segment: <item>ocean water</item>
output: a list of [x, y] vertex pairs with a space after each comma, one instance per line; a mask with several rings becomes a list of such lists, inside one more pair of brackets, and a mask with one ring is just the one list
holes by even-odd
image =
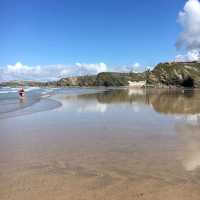
[[15, 88], [3, 87], [5, 88], [0, 88], [0, 114], [11, 112], [21, 109], [25, 108], [34, 104], [38, 102], [41, 98], [43, 95], [53, 92], [49, 90], [46, 90], [34, 87], [29, 87], [25, 88], [26, 98], [22, 99], [19, 98], [18, 92], [20, 88]]
[[52, 99], [50, 99], [50, 97], [56, 94], [63, 94], [72, 96], [74, 95], [88, 93], [94, 92], [101, 91], [101, 89], [95, 90], [97, 89], [90, 89], [84, 88], [86, 89], [74, 88], [49, 88], [29, 87], [25, 87], [25, 98], [23, 98], [23, 99], [19, 97], [18, 92], [20, 88], [16, 88], [4, 87], [0, 89], [0, 118], [16, 116], [30, 113], [42, 111], [55, 108], [55, 107], [60, 106], [60, 103]]

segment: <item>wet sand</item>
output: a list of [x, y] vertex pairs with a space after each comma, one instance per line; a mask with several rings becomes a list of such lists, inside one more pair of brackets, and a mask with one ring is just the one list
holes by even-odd
[[92, 200], [96, 199], [103, 200], [117, 199], [166, 200], [199, 200], [200, 192], [200, 91], [191, 92], [175, 91], [171, 92], [167, 91], [119, 90], [100, 92], [96, 94], [68, 95], [64, 93], [53, 96], [51, 100], [63, 104], [51, 110], [24, 115], [23, 110], [17, 115], [6, 117], [0, 119], [0, 199], [5, 200], [56, 200]]

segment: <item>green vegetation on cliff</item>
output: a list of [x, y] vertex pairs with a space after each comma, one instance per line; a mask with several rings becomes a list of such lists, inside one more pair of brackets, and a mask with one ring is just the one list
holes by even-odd
[[177, 86], [190, 87], [200, 87], [200, 63], [194, 62], [174, 62], [170, 63], [161, 63], [156, 66], [152, 71], [148, 73], [148, 83], [155, 85]]
[[127, 86], [129, 81], [138, 81], [145, 80], [145, 78], [144, 74], [140, 73], [120, 73], [108, 72], [104, 72], [97, 75], [96, 85], [99, 86], [107, 86], [105, 87], [112, 86]]

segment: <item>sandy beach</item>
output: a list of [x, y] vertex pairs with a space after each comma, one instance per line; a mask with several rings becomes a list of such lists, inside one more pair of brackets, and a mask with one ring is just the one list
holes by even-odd
[[92, 200], [115, 200], [119, 199], [142, 200], [199, 200], [200, 194], [200, 134], [200, 112], [199, 108], [200, 96], [200, 91], [149, 91], [135, 89], [111, 90], [84, 90], [80, 93], [79, 89], [72, 89], [73, 92], [66, 91], [56, 92], [48, 98], [44, 98], [36, 103], [8, 114], [4, 113], [0, 115], [0, 199], [5, 200]]

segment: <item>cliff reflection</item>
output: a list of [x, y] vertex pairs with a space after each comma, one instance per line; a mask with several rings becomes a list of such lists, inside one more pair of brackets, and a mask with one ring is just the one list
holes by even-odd
[[155, 110], [156, 111], [160, 113], [173, 114], [196, 114], [200, 113], [199, 101], [200, 99], [200, 93], [193, 91], [165, 91], [157, 94], [150, 95], [150, 102]]
[[116, 89], [114, 90], [108, 90], [104, 92], [91, 94], [80, 95], [79, 98], [83, 100], [92, 100], [96, 99], [99, 103], [113, 104], [118, 103], [141, 103], [145, 104], [146, 98], [146, 94], [145, 90], [130, 90], [120, 89]]
[[87, 100], [92, 100], [96, 99], [99, 103], [108, 104], [118, 104], [122, 103], [137, 104], [144, 104], [152, 106], [155, 111], [159, 113], [177, 115], [192, 115], [200, 113], [200, 108], [199, 104], [200, 100], [200, 93], [197, 91], [187, 90], [189, 91], [175, 90], [161, 90], [127, 89], [120, 89], [118, 90], [111, 90], [100, 93], [83, 95], [80, 95], [79, 98]]

